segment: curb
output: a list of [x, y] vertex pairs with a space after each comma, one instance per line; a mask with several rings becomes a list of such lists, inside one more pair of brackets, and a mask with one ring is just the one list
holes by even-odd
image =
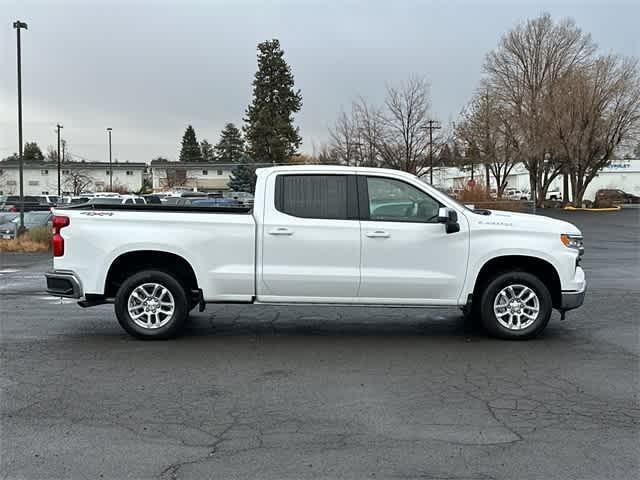
[[620, 211], [621, 207], [619, 206], [607, 208], [578, 208], [570, 206], [565, 206], [562, 210], [569, 211], [578, 211], [599, 212], [613, 212]]

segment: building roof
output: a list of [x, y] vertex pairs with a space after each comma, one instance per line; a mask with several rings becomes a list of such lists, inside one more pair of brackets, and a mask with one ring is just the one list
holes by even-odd
[[[110, 164], [109, 162], [80, 162], [75, 161], [71, 162], [62, 162], [60, 167], [65, 169], [84, 168], [108, 168], [111, 166], [112, 169], [143, 169], [147, 167], [147, 164], [143, 162], [114, 162]], [[26, 169], [31, 168], [41, 169], [52, 168], [57, 168], [57, 162], [53, 161], [25, 161], [22, 167]], [[13, 167], [19, 168], [19, 162], [14, 160], [8, 160], [6, 161], [0, 161], [0, 168]]]
[[[190, 162], [168, 161], [151, 160], [151, 168], [191, 168], [228, 169], [232, 168], [237, 164], [233, 163], [205, 162]], [[271, 163], [255, 163], [256, 168], [257, 167], [273, 166]]]

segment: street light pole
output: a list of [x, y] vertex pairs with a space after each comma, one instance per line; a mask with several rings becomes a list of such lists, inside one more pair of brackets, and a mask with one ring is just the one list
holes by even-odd
[[19, 154], [19, 184], [20, 206], [20, 221], [19, 226], [21, 232], [24, 228], [24, 201], [23, 178], [23, 144], [22, 121], [22, 99], [21, 76], [21, 29], [28, 29], [27, 23], [16, 21], [13, 23], [13, 27], [17, 32], [17, 77], [18, 99], [18, 138], [19, 144], [18, 148]]
[[61, 195], [61, 147], [60, 130], [64, 127], [57, 123], [57, 175], [58, 189], [57, 194], [59, 198]]
[[112, 180], [112, 128], [108, 126], [107, 130], [108, 134], [109, 154], [109, 170], [110, 184], [109, 191], [111, 192], [113, 191]]

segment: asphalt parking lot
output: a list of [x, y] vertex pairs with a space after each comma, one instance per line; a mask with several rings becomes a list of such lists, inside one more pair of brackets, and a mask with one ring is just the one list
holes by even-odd
[[551, 215], [575, 222], [584, 232], [589, 290], [585, 305], [561, 322], [556, 312], [543, 336], [528, 342], [499, 342], [467, 329], [458, 310], [298, 308], [235, 306], [209, 306], [205, 313], [194, 315], [185, 336], [172, 342], [142, 342], [131, 339], [119, 328], [110, 306], [83, 309], [45, 294], [42, 274], [50, 261], [41, 255], [3, 255], [0, 267], [1, 422], [0, 478], [229, 479], [385, 478], [402, 479], [634, 479], [640, 470], [640, 209], [607, 214], [555, 212]]

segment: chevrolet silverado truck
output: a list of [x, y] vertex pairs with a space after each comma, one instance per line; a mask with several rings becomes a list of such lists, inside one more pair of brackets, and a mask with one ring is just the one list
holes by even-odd
[[46, 273], [47, 289], [53, 295], [76, 298], [83, 307], [113, 302], [118, 323], [130, 334], [141, 339], [164, 339], [178, 335], [192, 309], [203, 309], [206, 303], [236, 303], [282, 305], [358, 305], [400, 307], [458, 307], [480, 321], [489, 334], [508, 339], [531, 339], [545, 328], [554, 308], [563, 313], [582, 305], [587, 285], [580, 261], [584, 251], [582, 233], [570, 223], [535, 215], [485, 210], [472, 210], [410, 174], [394, 170], [336, 166], [282, 166], [257, 170], [254, 208], [151, 205], [81, 205], [55, 210], [53, 222], [53, 270]]

